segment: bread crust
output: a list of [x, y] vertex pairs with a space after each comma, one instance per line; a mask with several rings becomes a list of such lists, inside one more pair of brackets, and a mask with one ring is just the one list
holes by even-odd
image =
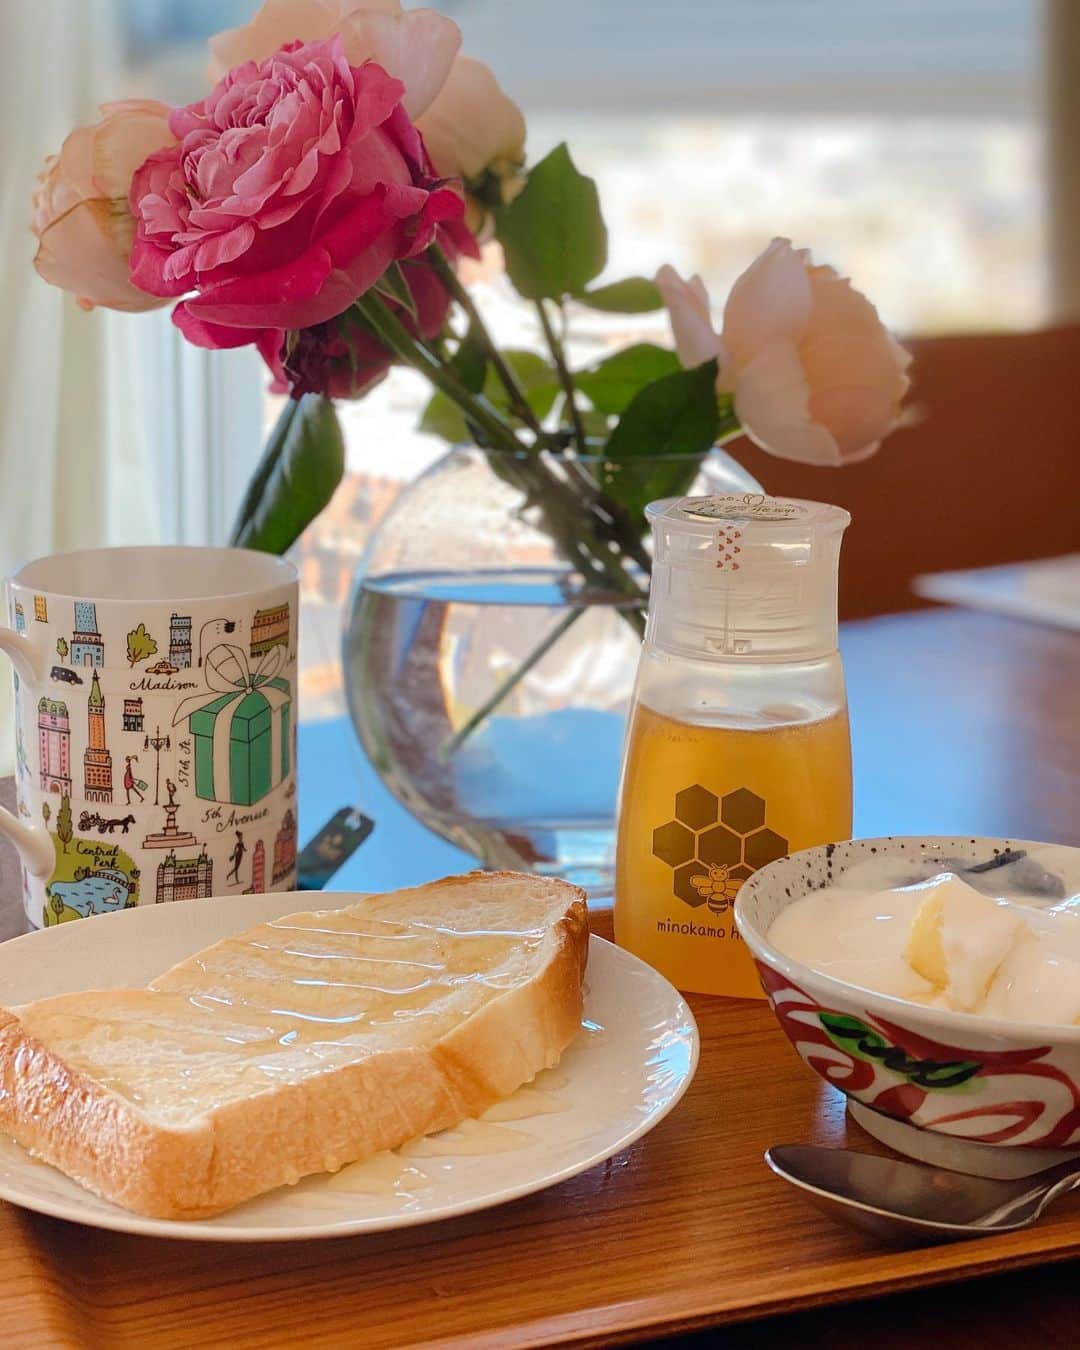
[[[170, 1129], [148, 1120], [129, 1102], [93, 1078], [80, 1073], [26, 1031], [15, 1012], [0, 1008], [0, 1130], [98, 1195], [145, 1216], [170, 1219], [202, 1219], [311, 1173], [329, 1171], [477, 1115], [555, 1062], [578, 1031], [582, 1013], [582, 982], [588, 951], [587, 911], [582, 891], [567, 884], [526, 879], [538, 887], [559, 886], [565, 893], [564, 911], [549, 925], [546, 960], [527, 978], [505, 990], [430, 1046], [380, 1050], [363, 1060], [225, 1104], [207, 1114], [191, 1129]], [[423, 890], [525, 880], [515, 873], [472, 873], [435, 882]]]

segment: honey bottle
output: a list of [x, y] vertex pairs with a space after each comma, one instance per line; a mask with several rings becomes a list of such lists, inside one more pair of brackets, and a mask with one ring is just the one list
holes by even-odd
[[837, 584], [840, 543], [850, 517], [842, 508], [810, 501], [741, 494], [658, 501], [646, 509], [654, 534], [654, 561], [647, 626], [626, 738], [620, 793], [614, 913], [616, 941], [658, 969], [681, 990], [732, 996], [761, 997], [753, 962], [733, 923], [733, 902], [743, 881], [757, 869], [793, 851], [850, 837], [852, 819], [851, 755], [844, 678], [837, 642]]

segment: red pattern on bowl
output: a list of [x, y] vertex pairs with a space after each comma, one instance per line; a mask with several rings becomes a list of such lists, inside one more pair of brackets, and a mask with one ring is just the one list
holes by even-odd
[[[828, 1083], [874, 1109], [919, 1127], [973, 1142], [1028, 1148], [1064, 1148], [1080, 1146], [1080, 1028], [1035, 1026], [936, 1009], [868, 991], [813, 971], [771, 949], [765, 936], [776, 913], [803, 895], [828, 883], [869, 852], [913, 858], [963, 858], [974, 862], [1010, 847], [1044, 851], [1052, 846], [993, 840], [892, 840], [857, 841], [799, 853], [762, 869], [744, 884], [735, 908], [739, 930], [752, 951], [766, 995], [782, 1029], [804, 1062]], [[1065, 858], [1069, 893], [1080, 891], [1080, 851], [1060, 848], [1052, 856]]]

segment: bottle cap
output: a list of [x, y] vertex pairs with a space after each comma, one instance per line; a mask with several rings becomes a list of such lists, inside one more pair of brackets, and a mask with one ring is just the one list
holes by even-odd
[[645, 509], [654, 533], [654, 556], [646, 642], [665, 651], [698, 659], [811, 660], [836, 651], [838, 563], [842, 535], [851, 515], [841, 507], [812, 501], [746, 493], [658, 500]]

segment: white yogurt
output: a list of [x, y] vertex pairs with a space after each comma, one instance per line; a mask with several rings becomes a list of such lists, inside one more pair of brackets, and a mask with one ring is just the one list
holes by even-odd
[[[909, 884], [913, 865], [896, 857], [867, 860], [843, 875], [838, 884], [809, 894], [783, 909], [769, 929], [768, 939], [780, 952], [817, 971], [860, 987], [929, 1005], [979, 1013], [1015, 1021], [1070, 1025], [1080, 1023], [1080, 896], [1054, 895], [1052, 886], [1042, 885], [1049, 894], [987, 894], [998, 879], [993, 872], [958, 876], [946, 872]], [[936, 895], [943, 905], [940, 935], [947, 973], [944, 984], [932, 982], [910, 964], [906, 954], [915, 916], [926, 901]]]

